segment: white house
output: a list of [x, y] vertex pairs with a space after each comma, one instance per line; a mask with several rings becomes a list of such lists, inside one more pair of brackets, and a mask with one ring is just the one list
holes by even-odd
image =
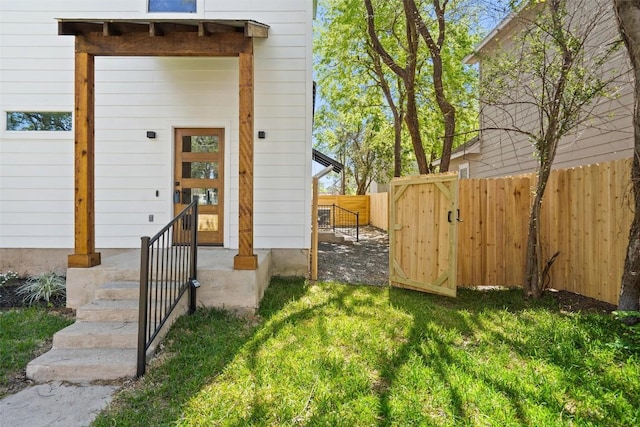
[[[156, 234], [193, 195], [201, 195], [200, 242], [237, 251], [235, 269], [256, 269], [254, 249], [270, 249], [272, 274], [306, 275], [310, 242], [312, 83], [312, 28], [315, 0], [0, 0], [0, 271], [12, 270], [25, 274], [70, 267], [98, 266], [107, 256], [140, 246], [140, 236]], [[208, 152], [212, 155], [198, 158], [196, 151]], [[189, 179], [198, 178], [198, 186], [190, 186]]]

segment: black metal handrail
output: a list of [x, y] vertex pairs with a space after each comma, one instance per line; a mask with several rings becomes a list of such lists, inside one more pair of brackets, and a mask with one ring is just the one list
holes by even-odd
[[318, 205], [318, 227], [322, 230], [331, 230], [338, 233], [355, 238], [356, 241], [359, 241], [359, 213], [351, 211], [335, 204], [330, 205]]
[[196, 289], [199, 285], [196, 275], [197, 267], [197, 233], [198, 199], [196, 199], [152, 238], [145, 236], [141, 238], [140, 291], [138, 335], [137, 375], [141, 376], [145, 373], [147, 351], [186, 291], [189, 290], [189, 312], [194, 313], [196, 306]]

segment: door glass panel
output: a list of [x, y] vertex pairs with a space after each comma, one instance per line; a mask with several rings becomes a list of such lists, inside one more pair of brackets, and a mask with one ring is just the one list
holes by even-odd
[[182, 138], [183, 144], [183, 152], [200, 153], [218, 153], [219, 149], [219, 140], [218, 136], [185, 136]]
[[218, 162], [182, 162], [182, 178], [201, 179], [218, 179]]
[[218, 214], [198, 214], [198, 231], [214, 231], [214, 232], [218, 231]]
[[189, 204], [193, 200], [195, 196], [199, 196], [199, 205], [203, 205], [218, 206], [218, 188], [193, 188], [191, 189], [187, 188], [182, 190], [182, 204]]
[[218, 205], [218, 188], [195, 188], [191, 190], [192, 196], [199, 196], [199, 205]]

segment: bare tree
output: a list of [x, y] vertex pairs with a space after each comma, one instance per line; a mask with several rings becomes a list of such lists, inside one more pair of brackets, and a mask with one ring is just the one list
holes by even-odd
[[[622, 279], [618, 308], [621, 311], [640, 311], [640, 83], [640, 0], [614, 0], [615, 7], [620, 33], [625, 43], [633, 69], [635, 85], [635, 103], [633, 123], [634, 129], [634, 156], [632, 166], [632, 174], [635, 213], [629, 235], [629, 241]], [[640, 322], [640, 318], [629, 318], [628, 323], [635, 323]]]
[[[596, 116], [595, 109], [599, 101], [611, 91], [618, 76], [605, 66], [618, 49], [620, 40], [603, 37], [611, 26], [611, 6], [583, 0], [550, 0], [543, 2], [528, 0], [514, 18], [521, 29], [520, 35], [513, 38], [511, 47], [483, 61], [483, 79], [488, 83], [481, 86], [481, 102], [504, 112], [511, 118], [499, 130], [525, 135], [533, 146], [538, 163], [537, 175], [529, 221], [524, 289], [525, 295], [539, 298], [544, 290], [545, 270], [549, 268], [554, 258], [544, 259], [540, 242], [540, 219], [541, 205], [558, 146], [563, 138]], [[520, 112], [513, 116], [512, 111]]]

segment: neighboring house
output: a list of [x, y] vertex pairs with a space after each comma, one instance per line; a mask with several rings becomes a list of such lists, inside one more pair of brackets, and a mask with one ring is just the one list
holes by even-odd
[[[562, 139], [553, 167], [555, 169], [566, 168], [631, 157], [633, 144], [632, 118], [634, 105], [632, 79], [631, 73], [626, 73], [617, 88], [615, 99], [603, 99], [598, 106], [600, 119], [580, 126], [578, 130]], [[483, 178], [514, 175], [533, 172], [537, 165], [532, 145], [525, 135], [496, 130], [481, 130], [491, 127], [505, 126], [505, 115], [497, 109], [484, 105], [480, 105], [480, 135], [452, 152], [450, 171], [460, 171], [460, 177]], [[480, 85], [492, 84], [482, 80], [483, 58], [490, 57], [493, 52], [510, 49], [511, 40], [522, 29], [527, 17], [521, 12], [507, 17], [478, 45], [474, 53], [465, 60], [469, 64], [478, 64], [480, 75]], [[618, 37], [616, 21], [612, 5], [606, 8], [606, 18], [598, 28], [599, 43], [608, 44]], [[623, 47], [608, 65], [609, 69], [622, 72], [630, 69], [625, 51]], [[534, 117], [529, 111], [516, 111], [514, 106], [509, 114], [522, 124]], [[584, 0], [585, 14], [594, 13], [597, 4], [603, 5], [596, 0]], [[575, 5], [577, 0], [570, 0], [569, 4]]]
[[[253, 269], [253, 249], [272, 249], [273, 274], [307, 274], [311, 224], [312, 28], [315, 0], [0, 0], [0, 271], [12, 269], [24, 274], [68, 266], [89, 267], [100, 263], [105, 255], [140, 246], [140, 236], [152, 236], [197, 194], [201, 201], [200, 242], [239, 251], [234, 268]], [[188, 179], [199, 179], [197, 187], [189, 184]]]

